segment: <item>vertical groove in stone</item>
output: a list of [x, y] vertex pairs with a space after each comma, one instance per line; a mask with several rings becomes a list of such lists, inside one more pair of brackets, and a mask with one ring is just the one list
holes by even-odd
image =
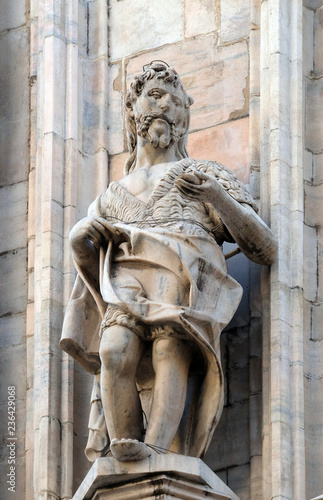
[[294, 3], [291, 15], [290, 45], [291, 58], [290, 93], [292, 102], [290, 111], [291, 135], [291, 179], [293, 190], [291, 209], [293, 216], [292, 222], [293, 232], [292, 261], [293, 265], [292, 274], [293, 328], [291, 353], [292, 357], [292, 402], [293, 425], [292, 429], [293, 451], [293, 460], [294, 498], [298, 500], [305, 498], [306, 482], [305, 472], [304, 395], [304, 356], [303, 319], [304, 313], [303, 308], [304, 286], [303, 279], [304, 259], [303, 255], [304, 243], [303, 225], [304, 217], [304, 176], [303, 172], [304, 114], [303, 54], [303, 4], [301, 0]]
[[34, 412], [35, 451], [34, 456], [34, 496], [39, 499], [60, 498], [61, 454], [61, 356], [58, 343], [62, 324], [63, 254], [63, 213], [65, 106], [66, 57], [65, 36], [65, 1], [39, 0], [38, 36], [38, 65], [37, 70], [38, 88], [36, 174], [35, 294]]
[[[63, 269], [64, 276], [63, 293], [63, 305], [65, 305], [72, 291], [73, 264], [69, 250], [68, 239], [70, 228], [75, 222], [76, 203], [74, 189], [77, 182], [77, 166], [78, 160], [77, 155], [78, 119], [79, 115], [78, 110], [79, 93], [78, 48], [79, 43], [78, 32], [78, 19], [79, 13], [78, 0], [70, 0], [65, 4], [66, 12], [66, 90], [65, 113], [65, 158], [63, 206]], [[73, 408], [74, 380], [74, 360], [62, 351], [61, 378], [62, 382], [61, 387], [61, 468], [60, 499], [65, 500], [72, 498], [73, 492], [73, 425], [74, 421]]]
[[[259, 285], [259, 274], [255, 265], [250, 264], [250, 271], [250, 310], [251, 314], [250, 321], [249, 378], [250, 391], [249, 400], [249, 422], [250, 444], [250, 485], [249, 496], [250, 500], [262, 500], [262, 494], [261, 490], [262, 478], [261, 433], [261, 396], [252, 382], [259, 379], [259, 364], [254, 362], [259, 354], [254, 346], [255, 340], [260, 335], [259, 320], [259, 298], [260, 294]], [[249, 62], [250, 82], [249, 122], [250, 166], [250, 188], [255, 199], [259, 198], [259, 180], [260, 174], [259, 141], [260, 137], [259, 122], [260, 87], [259, 56], [260, 22], [260, 16], [261, 0], [250, 0]]]
[[269, 274], [263, 271], [264, 309], [264, 319], [267, 323], [264, 329], [263, 373], [264, 383], [264, 414], [263, 473], [264, 481], [263, 498], [284, 498], [292, 500], [301, 500], [305, 498], [304, 437], [303, 341], [303, 283], [302, 278], [303, 256], [303, 101], [302, 50], [302, 1], [289, 2], [285, 0], [267, 0], [262, 3], [261, 38], [261, 171], [262, 215], [269, 222], [278, 240], [279, 252]]
[[26, 407], [26, 438], [25, 442], [26, 462], [26, 467], [25, 471], [26, 479], [26, 487], [25, 496], [26, 500], [34, 500], [34, 495], [33, 480], [34, 448], [33, 429], [34, 375], [34, 279], [35, 253], [35, 195], [36, 189], [35, 174], [36, 160], [37, 138], [37, 65], [36, 65], [38, 50], [38, 11], [36, 7], [37, 0], [30, 0], [30, 58], [29, 67], [30, 89], [30, 163], [28, 181], [28, 300], [26, 314], [26, 321], [27, 327], [26, 331], [27, 341], [26, 345], [27, 367], [27, 384]]

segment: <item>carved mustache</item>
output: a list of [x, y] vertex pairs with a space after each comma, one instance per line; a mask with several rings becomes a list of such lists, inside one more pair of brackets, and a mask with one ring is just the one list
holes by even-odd
[[148, 114], [143, 114], [138, 116], [136, 122], [137, 120], [137, 124], [140, 128], [142, 132], [148, 129], [154, 119], [162, 119], [166, 121], [170, 126], [175, 125], [175, 121], [169, 117], [165, 114], [157, 112], [152, 112]]

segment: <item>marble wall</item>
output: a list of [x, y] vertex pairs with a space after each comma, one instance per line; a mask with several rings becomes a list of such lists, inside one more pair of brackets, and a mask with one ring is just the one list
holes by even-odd
[[[1, 442], [0, 465], [0, 490], [10, 497], [13, 493], [8, 492], [7, 475], [9, 471], [8, 461], [9, 443], [15, 443], [11, 457], [14, 461], [16, 498], [25, 496], [25, 449], [26, 401], [28, 389], [26, 345], [28, 341], [26, 333], [26, 309], [28, 298], [27, 247], [29, 147], [29, 114], [30, 106], [29, 83], [29, 21], [25, 1], [17, 1], [14, 10], [6, 1], [1, 1], [0, 36], [0, 95], [0, 217], [1, 221], [0, 266], [1, 303], [0, 308], [0, 374], [1, 378], [0, 399], [0, 428]], [[9, 434], [8, 425], [8, 386], [15, 386], [15, 433], [16, 441], [8, 441]]]

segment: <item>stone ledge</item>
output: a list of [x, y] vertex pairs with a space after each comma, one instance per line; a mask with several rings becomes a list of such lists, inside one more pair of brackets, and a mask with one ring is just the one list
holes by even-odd
[[100, 500], [125, 499], [138, 500], [142, 498], [153, 499], [157, 495], [159, 499], [166, 498], [190, 499], [195, 500], [207, 497], [214, 500], [240, 500], [211, 470], [201, 459], [173, 454], [168, 455], [154, 455], [145, 460], [136, 462], [119, 462], [111, 458], [100, 458], [96, 460], [75, 494], [72, 500]]

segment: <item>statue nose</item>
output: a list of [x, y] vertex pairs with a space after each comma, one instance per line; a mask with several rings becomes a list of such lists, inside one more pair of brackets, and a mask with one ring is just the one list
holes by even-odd
[[161, 109], [164, 111], [169, 111], [170, 107], [170, 100], [169, 96], [165, 95], [162, 98], [160, 105]]
[[163, 102], [165, 103], [161, 103], [161, 109], [164, 111], [169, 111], [169, 107], [168, 103], [167, 103]]

